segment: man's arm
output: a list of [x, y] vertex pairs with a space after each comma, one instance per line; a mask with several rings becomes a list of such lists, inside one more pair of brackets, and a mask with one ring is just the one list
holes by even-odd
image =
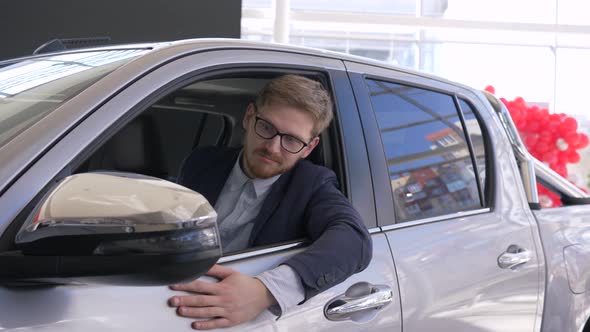
[[284, 263], [294, 269], [301, 278], [305, 289], [305, 300], [341, 282], [353, 274], [362, 271], [369, 265], [372, 255], [372, 240], [358, 213], [339, 189], [335, 174], [330, 170], [323, 168], [312, 182], [316, 187], [306, 208], [304, 218], [307, 235], [311, 240], [312, 244], [302, 252], [292, 257]]
[[273, 296], [277, 303], [273, 305], [267, 309], [278, 318], [283, 314], [303, 301], [305, 297], [305, 290], [298, 274], [290, 267], [286, 265], [281, 265], [273, 269], [265, 271], [257, 276], [256, 278], [263, 282], [263, 283]]
[[[301, 279], [305, 295], [305, 300], [341, 282], [353, 274], [361, 271], [368, 266], [372, 253], [372, 244], [370, 236], [359, 215], [338, 188], [335, 173], [323, 168], [323, 172], [316, 173], [316, 178], [305, 182], [314, 184], [313, 193], [306, 207], [304, 216], [307, 235], [313, 242], [307, 249], [288, 260], [284, 263], [292, 268]], [[232, 273], [220, 274], [210, 273], [221, 279], [217, 287], [204, 286], [202, 280], [172, 288], [202, 294], [173, 297], [169, 303], [176, 308], [179, 315], [194, 318], [211, 318], [211, 320], [192, 323], [194, 328], [203, 329], [232, 326], [252, 319], [276, 302], [274, 294], [281, 303], [281, 292], [272, 293], [259, 280], [229, 269]], [[225, 296], [228, 289], [232, 289], [234, 296]]]

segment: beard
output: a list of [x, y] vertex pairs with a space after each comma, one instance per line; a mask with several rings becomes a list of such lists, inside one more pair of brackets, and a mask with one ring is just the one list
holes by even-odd
[[[286, 172], [292, 168], [295, 164], [295, 161], [291, 164], [280, 155], [275, 155], [263, 148], [253, 150], [250, 154], [244, 150], [244, 167], [247, 174], [246, 175], [256, 178], [263, 179], [267, 179]], [[268, 159], [269, 161], [262, 160], [262, 158]]]

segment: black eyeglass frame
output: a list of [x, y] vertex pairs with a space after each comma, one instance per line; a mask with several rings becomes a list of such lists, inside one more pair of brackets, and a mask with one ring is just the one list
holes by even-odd
[[[280, 138], [280, 142], [281, 148], [288, 152], [292, 154], [296, 154], [300, 152], [309, 145], [300, 139], [292, 135], [279, 132], [273, 124], [266, 120], [256, 115], [254, 125], [254, 132], [260, 137], [264, 139], [270, 140], [277, 136], [281, 137]], [[301, 148], [295, 152], [287, 149], [284, 145], [282, 138], [286, 136], [293, 139], [303, 144]], [[274, 129], [275, 133], [269, 137], [264, 136], [257, 131], [256, 129], [258, 121], [262, 121], [267, 124]]]

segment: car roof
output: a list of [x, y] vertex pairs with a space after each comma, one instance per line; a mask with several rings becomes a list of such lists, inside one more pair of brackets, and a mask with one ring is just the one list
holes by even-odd
[[[333, 51], [311, 47], [260, 41], [253, 41], [240, 39], [206, 38], [201, 38], [197, 39], [189, 39], [150, 44], [154, 50], [163, 50], [168, 48], [183, 47], [192, 47], [202, 49], [229, 49], [236, 48], [279, 51], [323, 57], [369, 65], [397, 71], [443, 82], [464, 87], [464, 85], [425, 72], [404, 67], [398, 66], [370, 58]], [[119, 45], [128, 47], [133, 44]]]
[[317, 56], [369, 65], [397, 71], [463, 87], [465, 86], [456, 82], [450, 81], [441, 77], [420, 71], [394, 65], [381, 61], [354, 55], [333, 51], [303, 46], [291, 45], [278, 43], [227, 38], [198, 38], [169, 41], [165, 41], [146, 43], [136, 43], [118, 44], [87, 48], [76, 48], [58, 52], [45, 53], [41, 54], [0, 61], [0, 66], [6, 63], [21, 60], [34, 59], [51, 55], [96, 51], [134, 49], [139, 49], [152, 50], [143, 55], [158, 53], [178, 52], [179, 55], [185, 52], [202, 50], [225, 49], [249, 49], [277, 51]]

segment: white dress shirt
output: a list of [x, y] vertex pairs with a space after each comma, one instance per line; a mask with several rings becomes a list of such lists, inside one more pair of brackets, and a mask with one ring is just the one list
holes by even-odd
[[[253, 220], [258, 214], [271, 187], [280, 175], [267, 179], [251, 179], [244, 174], [240, 165], [242, 156], [241, 152], [225, 184], [215, 205], [215, 209], [218, 215], [218, 222], [222, 244], [223, 253], [246, 249], [254, 225]], [[301, 279], [293, 269], [286, 265], [281, 265], [273, 269], [263, 272], [256, 277], [261, 281], [275, 298], [278, 305], [269, 307], [269, 311], [279, 317], [288, 310], [304, 300], [305, 294]]]

